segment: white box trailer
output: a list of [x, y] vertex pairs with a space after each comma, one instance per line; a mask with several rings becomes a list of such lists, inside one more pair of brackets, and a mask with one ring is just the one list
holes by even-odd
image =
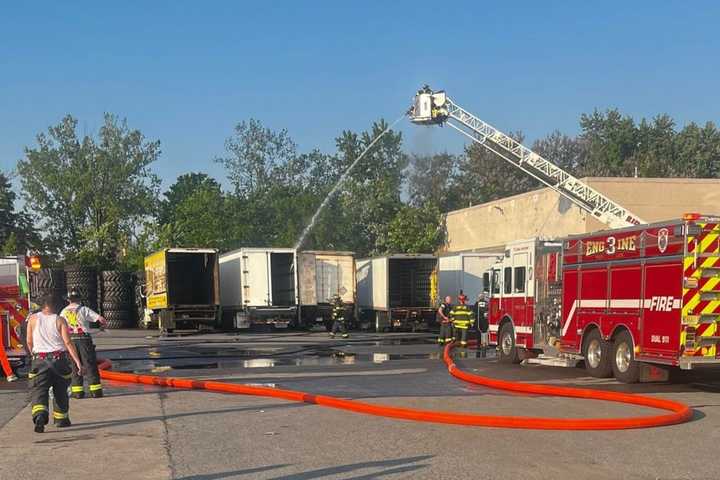
[[427, 329], [435, 322], [435, 279], [437, 264], [437, 256], [430, 254], [396, 254], [357, 261], [357, 301], [362, 323], [367, 324], [379, 332], [396, 328]]
[[295, 249], [289, 248], [243, 248], [220, 255], [220, 299], [222, 310], [222, 319], [224, 327], [247, 328], [254, 324], [268, 324], [277, 327], [286, 327], [297, 322], [298, 306], [297, 257]]
[[323, 324], [328, 329], [330, 325], [332, 308], [330, 302], [334, 295], [339, 295], [346, 307], [346, 316], [352, 319], [356, 300], [356, 277], [354, 253], [343, 251], [303, 251], [298, 253], [298, 265], [300, 312], [300, 322], [302, 326], [309, 327], [319, 323]]
[[493, 264], [503, 257], [504, 253], [502, 251], [489, 253], [454, 253], [442, 255], [438, 259], [438, 298], [441, 302], [447, 295], [453, 297], [453, 302], [457, 304], [457, 297], [461, 291], [466, 295], [470, 304], [474, 304], [489, 280], [487, 272]]

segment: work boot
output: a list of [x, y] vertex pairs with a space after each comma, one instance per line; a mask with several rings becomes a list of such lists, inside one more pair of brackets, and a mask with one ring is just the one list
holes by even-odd
[[42, 413], [37, 415], [33, 418], [34, 424], [34, 431], [37, 433], [43, 433], [44, 431], [45, 426], [48, 422], [48, 418], [46, 414]]
[[85, 392], [83, 391], [81, 392], [73, 392], [71, 393], [71, 397], [74, 399], [81, 399], [85, 398]]
[[65, 418], [63, 419], [59, 419], [54, 421], [55, 426], [58, 428], [64, 428], [69, 427], [72, 425], [70, 420], [69, 418]]
[[92, 391], [90, 392], [90, 396], [93, 398], [101, 398], [104, 396], [102, 388], [98, 390]]

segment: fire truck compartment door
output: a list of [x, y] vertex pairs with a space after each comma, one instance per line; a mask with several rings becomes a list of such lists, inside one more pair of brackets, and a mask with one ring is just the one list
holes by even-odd
[[682, 263], [676, 262], [662, 264], [650, 264], [645, 266], [644, 275], [645, 290], [642, 305], [643, 311], [640, 343], [644, 353], [652, 355], [671, 356], [676, 355], [680, 339], [681, 300], [683, 295], [681, 282], [675, 281], [683, 275]]

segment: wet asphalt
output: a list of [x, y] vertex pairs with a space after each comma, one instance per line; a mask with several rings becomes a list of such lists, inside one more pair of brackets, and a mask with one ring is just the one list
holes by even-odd
[[[135, 399], [159, 402], [165, 438], [157, 461], [166, 463], [169, 479], [272, 478], [534, 478], [609, 478], [620, 464], [632, 466], [621, 478], [719, 478], [697, 473], [692, 458], [693, 444], [714, 444], [720, 423], [720, 374], [715, 370], [674, 375], [672, 382], [630, 385], [588, 377], [581, 368], [502, 365], [491, 355], [480, 359], [473, 348], [456, 353], [456, 361], [461, 368], [497, 378], [659, 395], [686, 401], [696, 409], [696, 419], [687, 425], [632, 432], [532, 432], [498, 429], [481, 429], [398, 421], [261, 398], [182, 391], [106, 382], [107, 395], [127, 399], [127, 417], [136, 418]], [[150, 331], [114, 331], [97, 334], [98, 355], [112, 360], [114, 370], [262, 385], [417, 408], [499, 414], [580, 417], [637, 415], [648, 410], [599, 402], [519, 395], [467, 384], [449, 376], [432, 333], [353, 334], [349, 339], [332, 339], [322, 332], [274, 332], [189, 334], [163, 338]], [[24, 382], [0, 385], [0, 429], [28, 403]], [[490, 466], [484, 457], [490, 451], [494, 457]], [[77, 426], [79, 436], [89, 427]], [[527, 460], [518, 463], [519, 450]]]

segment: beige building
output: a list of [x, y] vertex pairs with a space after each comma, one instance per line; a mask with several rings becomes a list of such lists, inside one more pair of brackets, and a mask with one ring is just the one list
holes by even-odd
[[[510, 241], [535, 237], [556, 238], [568, 235], [595, 231], [607, 228], [573, 203], [549, 188], [534, 191], [450, 212], [446, 216], [447, 252], [494, 250]], [[688, 212], [697, 212], [709, 214], [720, 214], [720, 179], [652, 178], [627, 178], [591, 177], [582, 179], [593, 188], [604, 194], [647, 222], [655, 222], [679, 217]]]

